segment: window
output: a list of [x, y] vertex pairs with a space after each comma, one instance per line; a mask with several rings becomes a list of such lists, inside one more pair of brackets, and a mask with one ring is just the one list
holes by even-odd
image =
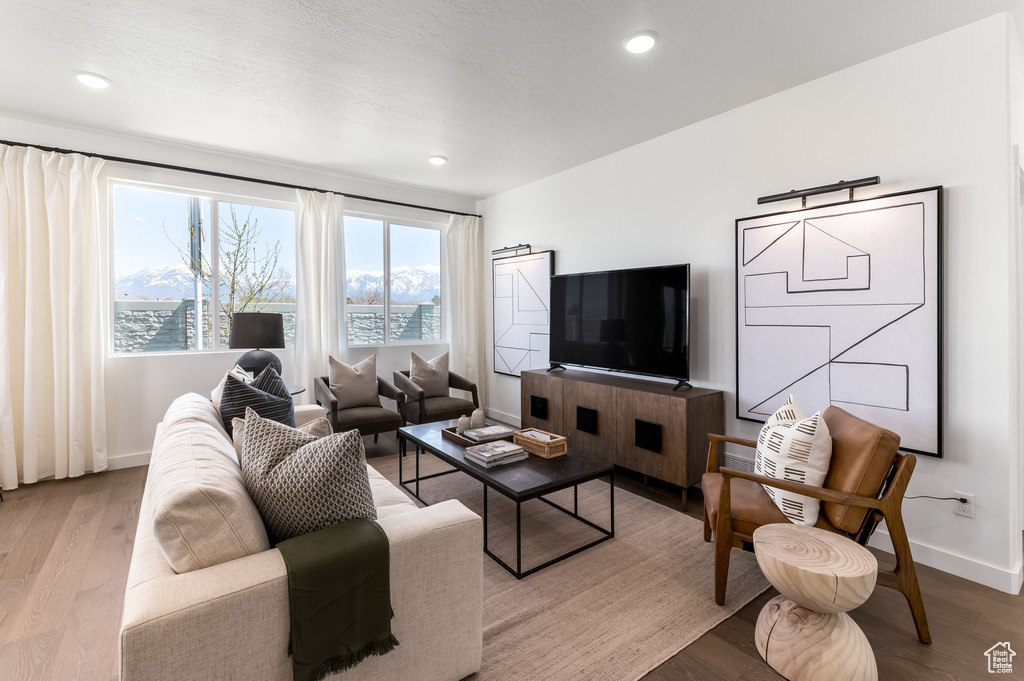
[[408, 341], [437, 341], [441, 339], [441, 233], [439, 228], [402, 220], [346, 214], [344, 223], [345, 267], [345, 321], [348, 346], [375, 345]]
[[164, 189], [118, 184], [113, 187], [114, 293], [114, 351], [125, 353], [190, 351], [228, 347], [232, 312], [281, 312], [284, 316], [287, 345], [293, 344], [295, 321], [295, 223], [294, 210], [236, 202], [225, 197], [200, 196]]

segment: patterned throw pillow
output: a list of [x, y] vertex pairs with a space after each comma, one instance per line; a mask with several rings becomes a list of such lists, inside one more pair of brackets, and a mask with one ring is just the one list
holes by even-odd
[[[325, 417], [321, 417], [297, 426], [296, 429], [304, 433], [312, 435], [319, 438], [332, 434], [333, 431], [329, 420]], [[238, 462], [241, 463], [241, 459], [245, 435], [245, 420], [237, 417], [232, 420], [233, 431], [232, 434], [232, 439]]]
[[423, 359], [414, 353], [411, 353], [410, 378], [415, 384], [423, 390], [425, 398], [436, 397], [449, 397], [449, 356], [447, 352], [428, 361]]
[[357, 429], [320, 438], [260, 417], [250, 408], [246, 413], [241, 466], [243, 480], [265, 523], [273, 543], [311, 532], [354, 518], [376, 518], [362, 440]]
[[229, 374], [226, 381], [220, 403], [220, 413], [227, 433], [231, 435], [233, 418], [244, 418], [247, 408], [251, 407], [260, 415], [289, 426], [295, 427], [294, 405], [288, 388], [272, 366], [267, 366], [250, 384], [246, 384], [233, 375]]
[[[794, 481], [820, 487], [825, 480], [831, 456], [831, 438], [827, 427], [819, 411], [808, 419], [791, 394], [786, 403], [770, 417], [761, 430], [758, 439], [755, 458], [755, 473], [775, 478]], [[764, 489], [789, 520], [795, 524], [814, 525], [818, 518], [820, 506], [819, 500], [807, 496], [784, 491], [765, 485]]]
[[229, 375], [233, 375], [244, 383], [249, 383], [253, 380], [249, 373], [236, 364], [232, 369], [228, 371], [215, 388], [210, 392], [210, 399], [219, 414], [220, 410], [220, 404], [226, 382]]
[[375, 354], [353, 365], [349, 365], [329, 355], [329, 376], [330, 390], [338, 401], [339, 409], [346, 409], [364, 406], [381, 407], [378, 391], [378, 386], [376, 368], [376, 356]]

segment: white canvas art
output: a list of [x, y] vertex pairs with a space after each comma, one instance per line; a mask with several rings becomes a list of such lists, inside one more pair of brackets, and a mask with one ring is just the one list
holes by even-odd
[[550, 278], [554, 271], [553, 250], [523, 255], [494, 259], [493, 267], [494, 372], [519, 376], [523, 370], [548, 368], [550, 327]]
[[941, 187], [740, 220], [736, 221], [737, 321], [737, 417], [764, 422], [791, 394], [811, 413], [832, 404], [899, 434], [904, 450], [941, 457], [940, 302], [940, 241]]

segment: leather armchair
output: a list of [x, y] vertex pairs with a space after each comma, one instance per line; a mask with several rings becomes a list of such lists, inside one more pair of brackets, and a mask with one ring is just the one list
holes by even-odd
[[407, 397], [403, 407], [403, 417], [406, 422], [418, 424], [455, 419], [463, 415], [469, 415], [479, 407], [478, 390], [476, 384], [449, 370], [449, 387], [470, 392], [472, 397], [472, 401], [449, 396], [425, 397], [424, 391], [411, 380], [408, 370], [394, 372], [393, 376], [395, 384]]
[[715, 550], [715, 601], [724, 604], [731, 548], [751, 549], [753, 531], [764, 524], [789, 522], [761, 485], [810, 496], [823, 501], [816, 526], [845, 536], [864, 545], [880, 521], [884, 518], [895, 551], [896, 567], [891, 571], [879, 569], [877, 583], [900, 591], [907, 599], [919, 639], [924, 643], [931, 642], [925, 611], [901, 511], [902, 501], [916, 462], [914, 455], [898, 453], [900, 439], [897, 434], [863, 420], [831, 405], [823, 415], [833, 441], [829, 471], [822, 488], [719, 466], [719, 444], [727, 442], [756, 448], [756, 441], [710, 434], [707, 469], [701, 480], [704, 497], [704, 540], [710, 542], [714, 532]]
[[406, 395], [379, 376], [377, 376], [378, 395], [397, 401], [398, 412], [382, 407], [368, 406], [340, 409], [337, 398], [330, 388], [329, 377], [317, 377], [314, 381], [314, 395], [316, 400], [326, 411], [334, 432], [343, 432], [357, 428], [362, 436], [374, 434], [374, 441], [377, 441], [379, 433], [395, 430], [406, 424], [402, 416]]

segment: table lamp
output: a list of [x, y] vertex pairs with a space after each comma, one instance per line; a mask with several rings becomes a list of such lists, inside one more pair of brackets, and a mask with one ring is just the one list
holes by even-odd
[[285, 348], [283, 321], [283, 315], [279, 313], [233, 313], [231, 330], [229, 338], [229, 348], [235, 349], [244, 348], [256, 348], [243, 354], [236, 360], [236, 364], [256, 376], [269, 365], [273, 365], [279, 376], [282, 372], [282, 363], [275, 354], [263, 348]]

